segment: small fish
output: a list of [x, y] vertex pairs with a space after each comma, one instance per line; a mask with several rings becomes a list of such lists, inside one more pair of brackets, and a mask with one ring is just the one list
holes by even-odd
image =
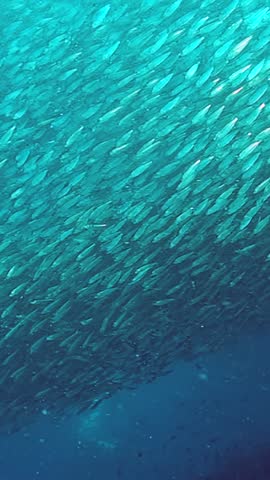
[[[267, 322], [269, 298], [269, 160], [270, 146], [269, 105], [270, 100], [269, 71], [270, 8], [253, 1], [230, 0], [230, 2], [167, 0], [77, 2], [73, 0], [41, 1], [28, 0], [26, 9], [23, 2], [8, 2], [1, 14], [1, 80], [0, 129], [1, 171], [0, 244], [1, 318], [0, 341], [1, 429], [9, 431], [23, 427], [45, 409], [53, 415], [92, 410], [121, 389], [134, 388], [169, 372], [179, 358], [190, 360], [219, 349], [228, 339]], [[204, 368], [197, 371], [201, 381], [209, 380]], [[260, 309], [254, 307], [254, 298], [262, 298]], [[139, 449], [134, 455], [142, 459], [146, 453]], [[177, 439], [173, 433], [167, 442]]]

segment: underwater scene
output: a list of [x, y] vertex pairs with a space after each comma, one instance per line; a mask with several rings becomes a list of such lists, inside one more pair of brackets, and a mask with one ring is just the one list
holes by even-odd
[[263, 0], [37, 0], [0, 0], [0, 198], [0, 480], [65, 479], [157, 480], [270, 479], [270, 439], [268, 346], [270, 311], [270, 2]]

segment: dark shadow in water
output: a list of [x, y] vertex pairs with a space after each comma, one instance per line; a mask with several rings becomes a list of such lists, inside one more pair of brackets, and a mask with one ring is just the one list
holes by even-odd
[[[251, 450], [246, 450], [236, 447], [229, 449], [221, 455], [217, 455], [217, 459], [216, 464], [220, 465], [209, 475], [203, 478], [203, 480], [270, 480], [270, 443], [269, 445], [261, 446]], [[223, 467], [219, 466], [223, 463]]]

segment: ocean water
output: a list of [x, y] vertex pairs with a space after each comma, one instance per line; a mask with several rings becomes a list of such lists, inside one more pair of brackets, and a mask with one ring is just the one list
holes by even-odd
[[230, 348], [192, 363], [180, 363], [174, 368], [172, 373], [147, 386], [141, 386], [131, 392], [123, 392], [104, 403], [94, 413], [61, 420], [45, 416], [36, 424], [10, 436], [0, 436], [0, 458], [1, 480], [63, 479], [70, 480], [74, 478], [87, 479], [140, 479], [161, 480], [166, 479], [217, 480], [268, 480], [270, 476], [270, 444], [269, 440], [270, 418], [268, 413], [270, 396], [269, 347], [269, 330], [262, 335], [248, 336]]
[[1, 422], [0, 479], [59, 478], [138, 478], [157, 479], [266, 478], [269, 473], [268, 415], [269, 375], [267, 368], [267, 345], [270, 310], [270, 288], [269, 284], [270, 154], [270, 5], [260, 0], [233, 0], [229, 2], [210, 0], [116, 0], [108, 1], [72, 0], [11, 0], [1, 8], [0, 67], [0, 182], [1, 196], [0, 219], [0, 414]]

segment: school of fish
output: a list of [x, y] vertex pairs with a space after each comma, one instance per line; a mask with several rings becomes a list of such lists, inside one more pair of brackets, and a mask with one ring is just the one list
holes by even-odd
[[187, 359], [218, 349], [247, 331], [267, 325], [270, 294], [270, 246], [269, 242], [270, 188], [270, 8], [263, 0], [136, 0], [65, 1], [61, 0], [10, 0], [2, 8], [0, 23], [1, 30], [0, 175], [1, 200], [0, 215], [0, 318], [0, 402], [1, 428], [12, 431], [22, 427], [42, 412], [54, 415], [91, 409], [118, 390], [151, 381], [163, 373], [179, 358]]

